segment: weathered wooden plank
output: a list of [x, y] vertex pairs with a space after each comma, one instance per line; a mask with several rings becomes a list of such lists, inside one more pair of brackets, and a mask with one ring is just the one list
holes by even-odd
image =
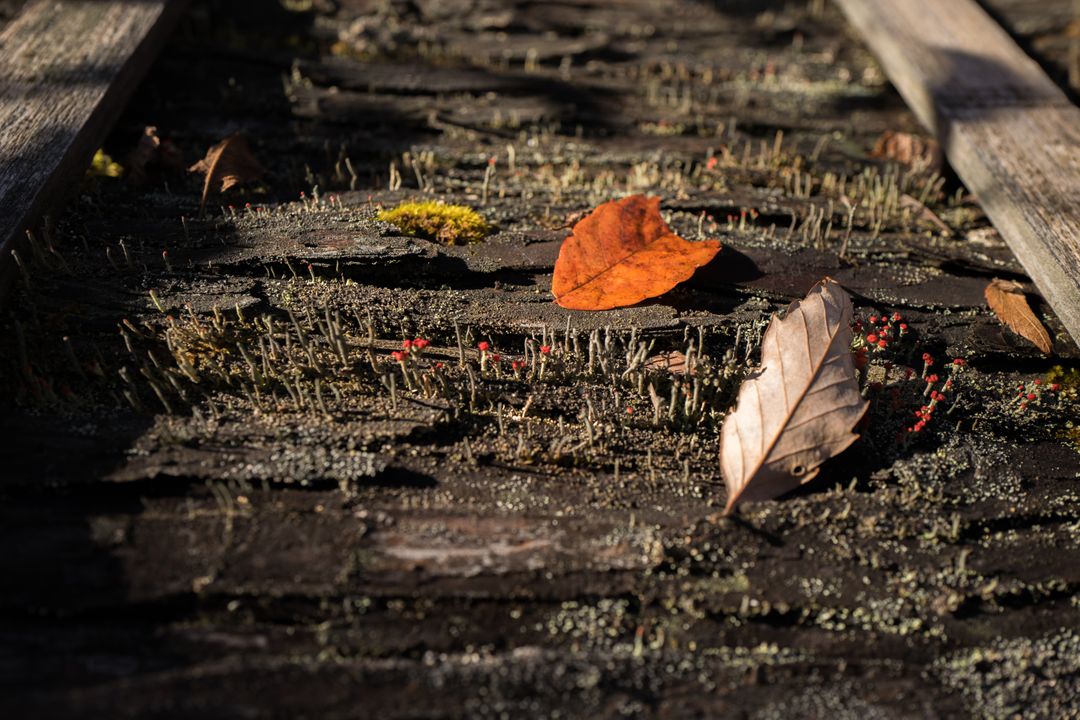
[[1040, 68], [974, 0], [839, 0], [839, 5], [876, 54], [890, 79], [924, 124], [938, 136], [953, 167], [978, 198], [985, 211], [1073, 337], [1080, 343], [1080, 160], [1080, 111]]
[[35, 0], [0, 32], [0, 168], [0, 266], [10, 266], [12, 243], [56, 201], [63, 189], [86, 165], [183, 10], [188, 0]]

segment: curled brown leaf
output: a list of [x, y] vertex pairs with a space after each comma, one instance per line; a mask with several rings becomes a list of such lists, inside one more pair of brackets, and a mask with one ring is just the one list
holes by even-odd
[[1048, 331], [1032, 310], [1023, 291], [1022, 285], [1015, 281], [996, 278], [989, 283], [984, 292], [988, 305], [1002, 323], [1018, 334], [1030, 341], [1045, 354], [1052, 353], [1053, 341]]
[[189, 168], [189, 172], [203, 173], [205, 177], [200, 206], [200, 213], [204, 209], [210, 191], [216, 187], [218, 192], [224, 192], [237, 184], [258, 181], [266, 172], [252, 154], [249, 143], [243, 135], [234, 134], [210, 148], [204, 158]]
[[178, 148], [168, 140], [163, 140], [159, 137], [155, 126], [146, 126], [135, 147], [127, 156], [125, 164], [126, 177], [136, 185], [143, 185], [153, 171], [182, 171], [184, 167], [183, 158]]
[[693, 371], [688, 369], [686, 355], [679, 351], [671, 351], [649, 357], [643, 364], [643, 369], [653, 371], [666, 371], [676, 375], [693, 374]]
[[940, 147], [936, 141], [906, 132], [885, 131], [877, 140], [871, 153], [871, 157], [891, 161], [905, 165], [925, 168], [939, 171], [943, 163]]
[[900, 203], [901, 207], [911, 210], [918, 218], [936, 227], [944, 236], [949, 237], [953, 235], [952, 229], [935, 213], [923, 203], [916, 198], [906, 193], [900, 196]]

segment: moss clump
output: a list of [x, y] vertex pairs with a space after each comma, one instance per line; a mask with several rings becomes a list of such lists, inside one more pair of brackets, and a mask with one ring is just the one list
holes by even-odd
[[395, 225], [403, 232], [410, 235], [438, 241], [450, 245], [462, 245], [480, 241], [491, 231], [491, 227], [481, 215], [472, 209], [464, 206], [446, 204], [439, 201], [424, 201], [422, 202], [405, 202], [392, 209], [379, 212], [378, 219]]
[[120, 177], [123, 173], [123, 167], [115, 161], [101, 149], [97, 149], [90, 166], [87, 170], [87, 175], [93, 177], [106, 177], [115, 178]]

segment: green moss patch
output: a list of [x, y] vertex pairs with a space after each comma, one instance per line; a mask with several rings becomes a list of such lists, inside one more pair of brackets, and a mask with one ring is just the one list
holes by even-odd
[[394, 224], [404, 233], [452, 245], [462, 245], [481, 241], [491, 232], [492, 227], [477, 211], [465, 206], [448, 204], [437, 201], [423, 201], [421, 202], [405, 202], [392, 209], [379, 212], [378, 218], [383, 221]]

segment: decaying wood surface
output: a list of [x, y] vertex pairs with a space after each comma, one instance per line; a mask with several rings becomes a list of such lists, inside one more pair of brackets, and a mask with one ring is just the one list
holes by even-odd
[[974, 0], [838, 0], [843, 9], [877, 55], [890, 79], [924, 124], [937, 135], [950, 162], [970, 189], [1076, 341], [1080, 344], [1080, 212], [1076, 200], [1080, 195], [1080, 111], [1048, 76]]
[[[953, 180], [871, 156], [882, 131], [920, 133], [918, 123], [833, 4], [784, 0], [510, 0], [289, 2], [198, 0], [104, 143], [122, 164], [152, 125], [186, 160], [141, 182], [95, 176], [54, 220], [55, 255], [39, 246], [0, 319], [0, 390], [0, 718], [682, 718], [896, 720], [1069, 717], [1080, 690], [1080, 465], [1075, 418], [1080, 351], [1059, 341], [1052, 362], [987, 309], [983, 291], [994, 276], [1033, 286], [975, 201]], [[726, 499], [719, 461], [720, 422], [759, 351], [767, 319], [829, 275], [851, 295], [857, 320], [900, 314], [908, 332], [866, 364], [867, 418], [859, 438], [802, 490], [713, 521]], [[681, 238], [721, 240], [718, 257], [673, 291], [639, 306], [596, 312], [566, 310], [550, 300], [554, 265], [571, 227], [602, 202], [636, 193], [660, 196], [664, 220]], [[482, 242], [457, 247], [406, 235], [378, 212], [415, 200], [443, 200], [479, 211], [495, 230]], [[244, 132], [267, 177], [214, 195], [198, 218], [203, 179], [181, 169], [233, 132]], [[923, 433], [904, 433], [925, 403], [924, 351], [940, 370], [953, 356], [967, 359], [949, 404]], [[428, 339], [411, 389], [392, 353], [416, 337]], [[1060, 320], [1033, 296], [1032, 309], [1055, 337], [1064, 337]], [[950, 228], [949, 235], [899, 199], [908, 193]], [[480, 369], [479, 342], [503, 356]], [[438, 362], [447, 382], [424, 388]], [[1042, 396], [1021, 408], [1018, 387]], [[1058, 41], [1058, 25], [1032, 40]]]
[[[62, 190], [80, 175], [186, 5], [188, 0], [39, 0], [24, 7], [19, 15], [0, 32], [0, 241], [0, 268], [10, 265], [12, 244], [50, 207], [55, 205]], [[0, 270], [0, 298], [2, 294], [4, 272]]]

